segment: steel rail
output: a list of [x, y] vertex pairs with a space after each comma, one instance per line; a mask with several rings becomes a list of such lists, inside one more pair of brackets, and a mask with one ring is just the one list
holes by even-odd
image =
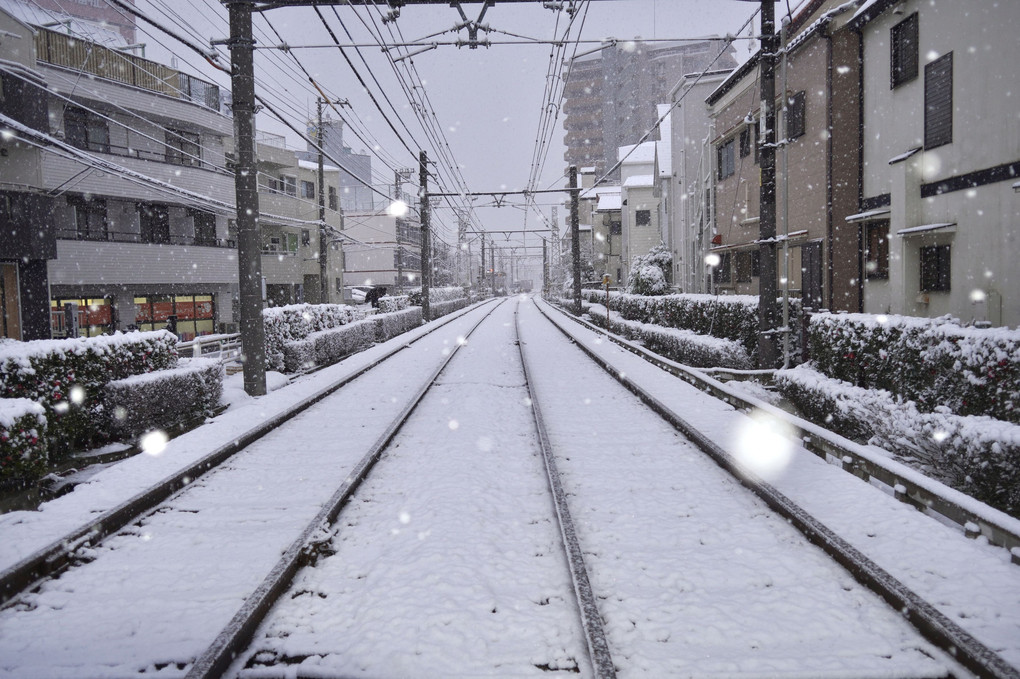
[[536, 393], [532, 386], [531, 372], [524, 348], [525, 343], [521, 338], [518, 309], [519, 301], [514, 313], [514, 323], [517, 342], [537, 433], [547, 474], [547, 478], [551, 492], [576, 598], [582, 627], [587, 645], [589, 658], [597, 679], [615, 679], [616, 673], [598, 608], [595, 594], [590, 582], [573, 520], [570, 513], [551, 443], [547, 433]]
[[132, 522], [204, 474], [210, 471], [289, 420], [406, 348], [447, 324], [467, 313], [473, 307], [469, 307], [461, 314], [450, 314], [424, 333], [410, 342], [399, 344], [370, 363], [247, 431], [193, 463], [109, 510], [0, 572], [0, 606], [5, 605], [15, 597], [45, 578], [52, 577], [70, 564], [79, 548], [89, 544], [93, 545]]
[[[234, 661], [250, 644], [258, 627], [274, 605], [289, 589], [297, 572], [306, 565], [313, 565], [317, 557], [332, 538], [329, 530], [355, 491], [369, 474], [383, 453], [407, 421], [463, 344], [458, 342], [451, 350], [349, 474], [341, 485], [285, 552], [275, 566], [206, 650], [198, 657], [184, 679], [211, 679], [222, 676]], [[498, 302], [472, 326], [465, 336], [469, 337], [498, 307]]]
[[806, 537], [843, 567], [861, 584], [880, 596], [895, 609], [931, 643], [944, 651], [953, 659], [982, 679], [1020, 679], [1020, 672], [917, 594], [775, 488], [738, 464], [733, 457], [690, 423], [626, 376], [621, 371], [581, 342], [537, 303], [541, 314], [591, 359], [681, 433], [762, 500], [771, 509], [788, 521]]

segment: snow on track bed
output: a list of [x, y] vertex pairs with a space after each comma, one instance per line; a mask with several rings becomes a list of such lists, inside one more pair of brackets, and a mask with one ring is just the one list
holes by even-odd
[[485, 321], [451, 362], [341, 515], [329, 550], [335, 554], [301, 572], [230, 674], [248, 677], [312, 676], [433, 677], [531, 676], [570, 675], [585, 663], [581, 635], [541, 457], [514, 338], [512, 304], [503, 304]]
[[945, 676], [948, 672], [941, 655], [893, 611], [803, 537], [570, 344], [531, 305], [522, 305], [522, 339], [528, 351], [542, 352], [545, 369], [533, 376], [564, 484], [571, 497], [571, 509], [606, 626], [610, 647], [620, 676], [773, 677], [873, 677]]
[[[247, 678], [369, 676], [374, 677], [591, 676], [581, 634], [537, 444], [521, 432], [533, 431], [509, 325], [507, 304], [502, 306], [457, 358], [340, 518], [329, 556], [297, 576], [290, 596], [281, 600], [229, 675]], [[876, 596], [870, 593], [573, 347], [526, 303], [522, 304], [522, 341], [527, 352], [541, 354], [541, 370], [532, 375], [609, 637], [610, 648], [620, 677], [943, 677], [949, 672], [944, 657]]]
[[477, 311], [451, 323], [383, 364], [382, 372], [402, 379], [381, 379], [371, 372], [309, 409], [192, 484], [145, 517], [87, 552], [83, 561], [0, 612], [0, 677], [116, 677], [156, 671], [159, 676], [180, 676], [223, 627], [293, 539], [311, 519], [402, 406], [407, 394], [426, 378], [443, 354], [483, 312]]

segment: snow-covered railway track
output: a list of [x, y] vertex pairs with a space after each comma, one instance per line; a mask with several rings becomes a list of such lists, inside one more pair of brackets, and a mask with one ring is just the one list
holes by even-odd
[[[952, 658], [951, 665], [959, 663], [976, 676], [999, 678], [1020, 678], [1020, 671], [880, 566], [742, 463], [694, 424], [702, 413], [678, 413], [635, 380], [630, 378], [615, 365], [574, 337], [561, 322], [556, 322], [548, 312], [538, 309], [557, 329], [605, 371], [607, 375], [635, 395], [655, 413], [671, 425], [718, 466], [730, 474], [733, 481], [749, 489], [769, 508], [850, 573], [857, 582], [887, 602], [889, 606], [911, 624], [926, 641], [944, 652], [943, 658]], [[878, 668], [865, 672], [863, 676], [886, 673]], [[744, 548], [734, 545], [734, 553], [740, 555]], [[921, 653], [927, 655], [931, 651], [918, 647]], [[595, 415], [594, 421], [607, 422]], [[561, 418], [554, 418], [554, 422], [563, 422]]]
[[[452, 319], [442, 330], [391, 352], [272, 421], [273, 426], [200, 478], [182, 480], [183, 490], [159, 488], [142, 495], [172, 495], [167, 499], [150, 503], [119, 529], [105, 522], [106, 539], [91, 538], [88, 546], [68, 545], [72, 560], [8, 602], [0, 614], [0, 677], [87, 677], [130, 676], [152, 672], [179, 677], [197, 658], [241, 605], [250, 606], [267, 573], [277, 574], [281, 551], [298, 560], [315, 549], [314, 532], [323, 529], [337, 506], [372, 466], [374, 454], [413, 406], [404, 403], [419, 398], [463, 338], [492, 310], [480, 308]], [[388, 393], [380, 393], [372, 376], [382, 369], [401, 376]], [[127, 504], [144, 505], [137, 497]]]

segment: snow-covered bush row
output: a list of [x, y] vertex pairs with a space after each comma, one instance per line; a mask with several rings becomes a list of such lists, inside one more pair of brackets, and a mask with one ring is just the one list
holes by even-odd
[[133, 375], [174, 367], [177, 363], [176, 337], [171, 333], [160, 330], [149, 332], [118, 333], [108, 336], [9, 343], [0, 344], [0, 398], [26, 398], [39, 404], [45, 409], [48, 426], [48, 441], [51, 459], [67, 451], [73, 446], [85, 444], [104, 434], [96, 423], [102, 420], [102, 389], [108, 382]]
[[404, 310], [410, 307], [411, 303], [408, 295], [401, 295], [399, 296], [387, 296], [381, 297], [378, 301], [378, 309], [380, 313], [390, 313]]
[[[677, 294], [654, 296], [635, 295], [610, 292], [609, 305], [612, 310], [617, 311], [627, 320], [691, 331], [700, 335], [706, 335], [738, 342], [743, 346], [748, 356], [754, 356], [757, 352], [757, 341], [759, 329], [759, 308], [757, 296], [741, 295], [723, 295]], [[605, 304], [606, 292], [597, 290], [582, 290], [582, 297], [593, 303]], [[790, 325], [795, 328], [799, 326], [800, 300], [790, 300]], [[796, 351], [799, 333], [793, 333], [791, 337]]]
[[224, 371], [223, 366], [215, 359], [184, 359], [179, 367], [137, 375], [109, 382], [105, 387], [103, 394], [103, 411], [109, 432], [116, 438], [132, 437], [153, 429], [167, 430], [175, 426], [209, 413], [218, 407], [222, 396]]
[[1020, 424], [1020, 331], [1003, 328], [983, 329], [962, 327], [949, 318], [925, 319], [912, 317], [857, 314], [814, 314], [809, 325], [809, 341], [813, 364], [825, 375], [867, 388], [884, 389], [917, 403], [921, 410], [932, 411], [940, 405], [962, 415], [985, 415]]
[[824, 427], [838, 431], [846, 437], [885, 448], [950, 486], [1014, 516], [1020, 516], [1020, 426], [985, 416], [957, 415], [940, 406], [933, 412], [922, 412], [913, 401], [898, 398], [886, 390], [861, 388], [848, 382], [828, 377], [806, 366], [799, 366], [793, 369], [776, 371], [775, 382], [781, 393], [798, 407], [805, 417]]
[[47, 464], [47, 449], [45, 444], [47, 421], [43, 407], [31, 400], [24, 398], [0, 398], [0, 483], [37, 478], [46, 472]]
[[[430, 306], [442, 302], [465, 298], [467, 294], [464, 288], [459, 286], [451, 286], [449, 287], [430, 288], [429, 294]], [[408, 296], [412, 305], [421, 306], [422, 302], [421, 288], [409, 292]]]
[[[627, 320], [615, 313], [611, 313], [609, 331], [642, 342], [646, 348], [662, 356], [686, 365], [697, 367], [722, 367], [738, 369], [748, 369], [753, 367], [753, 362], [745, 349], [739, 342], [695, 333], [689, 330], [665, 327], [660, 325]], [[585, 304], [585, 310], [593, 324], [606, 327], [606, 307], [600, 304]]]
[[422, 311], [419, 306], [400, 311], [376, 315], [338, 327], [312, 333], [302, 340], [287, 343], [284, 347], [284, 370], [290, 373], [335, 363], [351, 354], [366, 348], [374, 342], [380, 342], [419, 326], [422, 320]]
[[265, 309], [262, 311], [265, 331], [266, 369], [282, 372], [285, 368], [284, 359], [284, 346], [289, 343], [305, 339], [312, 333], [341, 326], [365, 318], [365, 312], [352, 306], [327, 304], [323, 305], [299, 304]]
[[471, 299], [463, 297], [442, 301], [430, 301], [430, 313], [432, 320], [466, 307], [471, 303]]

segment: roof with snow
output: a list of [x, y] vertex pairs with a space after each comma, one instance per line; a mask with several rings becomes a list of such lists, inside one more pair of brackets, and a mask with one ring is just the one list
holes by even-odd
[[645, 142], [638, 145], [625, 145], [618, 148], [618, 158], [622, 159], [626, 157], [626, 159], [622, 161], [624, 165], [646, 163], [654, 163], [655, 160], [656, 142]]
[[596, 207], [596, 212], [601, 212], [620, 211], [622, 208], [622, 197], [620, 193], [608, 193], [599, 196], [598, 203]]
[[626, 179], [623, 186], [627, 188], [644, 188], [653, 187], [655, 182], [655, 176], [650, 174], [648, 175], [635, 175]]
[[[318, 170], [318, 163], [314, 161], [299, 160], [298, 163], [301, 168], [313, 170]], [[324, 172], [339, 172], [339, 168], [327, 163], [324, 166]]]

